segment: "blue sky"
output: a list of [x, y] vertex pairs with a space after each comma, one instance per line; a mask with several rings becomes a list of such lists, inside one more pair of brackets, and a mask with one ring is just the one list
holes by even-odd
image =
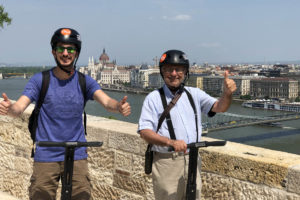
[[81, 35], [83, 44], [81, 54], [78, 63], [83, 66], [88, 63], [89, 56], [93, 56], [98, 59], [104, 47], [111, 60], [116, 60], [118, 65], [139, 64], [145, 63], [154, 64], [154, 58], [159, 57], [165, 51], [171, 49], [180, 49], [186, 53], [191, 63], [195, 62], [200, 64], [204, 62], [213, 63], [231, 62], [238, 63], [290, 61], [300, 60], [300, 17], [299, 13], [300, 1], [296, 0], [71, 0], [53, 0], [49, 1], [33, 0], [22, 1], [18, 0], [3, 0], [0, 2], [13, 19], [12, 24], [0, 30], [0, 63], [11, 63], [39, 65], [54, 65], [55, 63], [51, 54], [50, 39], [55, 30], [61, 27], [70, 27], [76, 29]]

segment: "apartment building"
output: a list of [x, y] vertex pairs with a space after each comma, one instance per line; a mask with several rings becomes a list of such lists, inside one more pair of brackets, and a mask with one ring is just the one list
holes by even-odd
[[293, 101], [298, 95], [298, 81], [293, 79], [285, 78], [262, 78], [258, 79], [255, 79], [251, 80], [250, 84], [251, 96], [255, 98], [266, 98], [264, 97], [273, 98], [281, 98], [291, 100]]
[[150, 87], [149, 84], [149, 75], [153, 74], [154, 73], [159, 73], [159, 68], [150, 68], [145, 64], [144, 64], [139, 68], [141, 69], [136, 69], [131, 71], [131, 76], [130, 80], [132, 88], [133, 87], [146, 88]]
[[148, 87], [151, 88], [159, 88], [163, 86], [164, 85], [164, 81], [161, 76], [160, 73], [156, 72], [155, 73], [149, 74], [149, 80]]
[[[224, 76], [206, 76], [204, 77], [203, 78], [203, 90], [210, 94], [214, 96], [218, 96], [222, 95], [223, 91]], [[244, 95], [249, 95], [250, 93], [250, 84], [251, 80], [256, 78], [257, 77], [249, 76], [232, 76], [228, 78], [235, 80], [236, 85], [237, 89], [234, 93], [233, 95], [238, 97]]]

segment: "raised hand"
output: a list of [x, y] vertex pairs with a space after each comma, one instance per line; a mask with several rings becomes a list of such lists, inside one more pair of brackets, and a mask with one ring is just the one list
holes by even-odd
[[118, 109], [120, 113], [124, 116], [127, 116], [131, 114], [131, 109], [130, 105], [127, 101], [127, 98], [129, 97], [125, 96], [124, 96], [122, 100], [118, 103]]
[[11, 102], [5, 93], [2, 93], [2, 96], [4, 100], [1, 102], [0, 103], [0, 114], [3, 115], [7, 115], [10, 108], [12, 104], [11, 103]]
[[224, 74], [224, 86], [223, 91], [225, 95], [232, 95], [237, 88], [236, 89], [236, 85], [234, 81], [235, 80], [229, 79], [228, 74], [229, 74], [227, 70], [226, 70]]

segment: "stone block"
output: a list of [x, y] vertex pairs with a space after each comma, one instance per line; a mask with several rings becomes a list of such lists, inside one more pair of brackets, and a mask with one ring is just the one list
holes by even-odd
[[295, 166], [291, 166], [288, 170], [287, 181], [287, 191], [289, 192], [293, 192], [299, 194], [300, 194], [300, 165], [293, 165]]
[[136, 178], [149, 177], [149, 176], [144, 173], [144, 169], [145, 161], [144, 156], [137, 155], [133, 154], [132, 157], [132, 176]]
[[123, 171], [127, 171], [129, 174], [132, 170], [132, 163], [133, 159], [132, 158], [132, 154], [126, 153], [127, 152], [116, 151], [116, 155], [115, 164], [116, 169], [119, 169]]
[[87, 127], [87, 141], [92, 141], [103, 142], [103, 145], [99, 148], [103, 148], [107, 147], [108, 141], [108, 131], [100, 128], [91, 127]]
[[93, 168], [89, 168], [90, 180], [91, 178], [92, 182], [101, 182], [102, 184], [113, 185], [113, 173], [112, 171], [108, 171], [102, 168], [96, 168], [98, 169]]
[[212, 152], [207, 150], [201, 149], [200, 152], [202, 159], [202, 170], [205, 171], [212, 172], [228, 176], [242, 180], [249, 181], [258, 184], [263, 184], [271, 186], [282, 189], [283, 188], [282, 184], [285, 180], [287, 173], [287, 168], [283, 166], [272, 163], [264, 162], [263, 160], [247, 159], [240, 156], [234, 156], [220, 153], [216, 152]]
[[113, 149], [95, 148], [89, 148], [88, 153], [88, 160], [90, 164], [91, 168], [104, 168], [109, 170], [113, 170], [114, 169], [115, 161], [115, 153]]
[[19, 172], [13, 171], [7, 171], [6, 169], [6, 173], [2, 175], [3, 177], [2, 181], [3, 179], [1, 190], [21, 199], [28, 199], [28, 192], [29, 182], [30, 176]]
[[254, 184], [249, 182], [236, 179], [230, 177], [222, 176], [215, 174], [209, 173], [203, 172], [205, 173], [201, 173], [202, 183], [202, 195], [201, 199], [205, 199], [205, 200], [209, 199], [213, 200], [218, 199], [222, 200], [224, 199], [245, 200], [249, 199], [266, 200], [294, 200], [299, 199], [299, 196], [293, 193], [289, 193], [280, 189], [272, 188], [268, 186], [259, 184]]
[[123, 191], [119, 189], [106, 184], [103, 184], [99, 182], [92, 182], [92, 196], [93, 200], [120, 200], [120, 198], [122, 194]]
[[145, 178], [133, 178], [129, 176], [115, 173], [117, 174], [114, 174], [114, 179], [113, 186], [124, 190], [133, 192], [137, 194], [144, 195], [146, 194], [146, 189]]
[[140, 152], [140, 147], [139, 143], [138, 135], [130, 135], [118, 132], [110, 132], [108, 146], [110, 147], [108, 148], [113, 148], [119, 150], [121, 150], [133, 153]]
[[20, 172], [25, 173], [23, 174], [31, 175], [32, 173], [33, 160], [32, 159], [28, 159], [21, 157], [15, 157], [14, 160], [14, 170]]

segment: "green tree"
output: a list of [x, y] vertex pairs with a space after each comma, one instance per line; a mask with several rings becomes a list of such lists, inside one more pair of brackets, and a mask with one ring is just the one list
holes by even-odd
[[242, 95], [241, 94], [240, 99], [247, 100], [251, 100], [251, 96], [249, 95]]
[[3, 28], [5, 23], [7, 23], [7, 25], [10, 25], [12, 20], [8, 15], [8, 13], [4, 11], [4, 8], [1, 4], [0, 7], [0, 27]]

